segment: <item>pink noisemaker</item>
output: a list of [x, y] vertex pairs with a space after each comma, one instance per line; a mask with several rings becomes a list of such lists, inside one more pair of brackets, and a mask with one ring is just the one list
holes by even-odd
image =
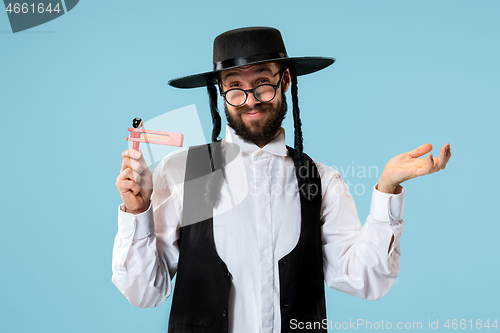
[[159, 131], [142, 129], [143, 121], [139, 118], [135, 118], [133, 121], [133, 128], [128, 128], [128, 131], [130, 131], [130, 137], [127, 137], [127, 140], [133, 142], [132, 147], [134, 150], [138, 150], [141, 142], [145, 143], [165, 145], [181, 147], [183, 143], [183, 134], [170, 132]]

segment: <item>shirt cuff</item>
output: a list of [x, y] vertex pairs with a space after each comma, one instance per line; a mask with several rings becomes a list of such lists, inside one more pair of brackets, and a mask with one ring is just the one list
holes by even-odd
[[405, 190], [401, 186], [401, 193], [397, 194], [392, 194], [381, 192], [377, 190], [375, 185], [373, 189], [372, 199], [371, 203], [370, 214], [373, 218], [379, 221], [390, 221], [392, 224], [402, 219], [404, 208], [404, 202]]
[[142, 213], [135, 215], [130, 213], [124, 212], [125, 208], [123, 204], [119, 205], [118, 214], [118, 232], [121, 238], [126, 239], [131, 237], [134, 239], [141, 239], [146, 237], [150, 235], [154, 230], [154, 224], [153, 211], [151, 203], [147, 210]]

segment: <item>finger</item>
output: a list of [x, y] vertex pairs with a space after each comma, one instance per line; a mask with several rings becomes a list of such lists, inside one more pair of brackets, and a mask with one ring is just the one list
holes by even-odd
[[139, 174], [142, 174], [145, 170], [149, 171], [149, 168], [148, 170], [147, 165], [145, 165], [134, 159], [126, 158], [124, 159], [123, 159], [121, 171], [126, 170], [124, 169], [130, 168], [132, 169]]
[[416, 172], [416, 176], [420, 176], [425, 175], [431, 173], [432, 169], [434, 166], [435, 161], [431, 153], [425, 158], [421, 158], [416, 161], [420, 162], [418, 166], [418, 168]]
[[140, 185], [139, 185], [135, 182], [131, 180], [130, 183], [131, 181], [131, 190], [135, 196], [136, 195], [141, 191], [141, 189]]
[[129, 179], [125, 179], [121, 176], [118, 176], [116, 184], [117, 188], [120, 193], [124, 193], [128, 191], [132, 191], [132, 192], [136, 191], [140, 191], [140, 186], [134, 181]]
[[432, 150], [432, 145], [428, 143], [423, 145], [422, 145], [412, 151], [408, 152], [408, 153], [411, 157], [416, 158], [428, 153]]
[[[137, 161], [141, 166], [142, 167], [138, 168], [133, 167], [133, 169], [140, 173], [143, 173], [141, 172], [147, 170], [149, 171], [148, 167], [141, 150], [140, 149], [138, 150], [130, 149], [125, 151], [121, 153], [124, 161], [131, 159], [129, 160], [133, 161]], [[124, 169], [122, 163], [122, 170]]]
[[445, 143], [445, 154], [448, 158], [448, 160], [451, 154], [451, 146], [448, 142], [446, 145]]
[[135, 160], [128, 158], [124, 158], [122, 162], [122, 164], [120, 173], [127, 169], [128, 168], [130, 168], [134, 170], [139, 173], [143, 172], [142, 171], [142, 169], [140, 163]]
[[427, 165], [423, 170], [424, 173], [422, 174], [427, 174], [431, 173], [432, 169], [434, 168], [435, 162], [435, 161], [432, 154], [429, 154], [427, 157]]
[[141, 157], [142, 156], [142, 152], [140, 149], [138, 150], [133, 149], [129, 149], [122, 152], [122, 158], [133, 158], [137, 159]]
[[130, 179], [127, 174], [126, 171], [127, 169], [131, 169], [129, 168], [126, 169], [121, 171], [117, 177], [117, 182], [119, 181], [130, 180]]
[[440, 167], [443, 169], [447, 166], [446, 165], [450, 158], [451, 154], [450, 148], [450, 144], [448, 143], [444, 145], [442, 149], [443, 151], [443, 156]]
[[451, 157], [451, 146], [448, 144], [447, 143], [445, 150], [445, 157], [442, 168], [443, 169], [445, 168], [447, 164]]
[[142, 178], [140, 174], [137, 173], [137, 172], [130, 168], [127, 168], [121, 172], [121, 174], [124, 179], [133, 180], [138, 184], [140, 185], [141, 181]]
[[122, 193], [129, 191], [130, 189], [128, 185], [129, 184], [129, 180], [123, 179], [121, 175], [117, 178], [116, 186], [119, 192]]
[[437, 160], [436, 164], [431, 172], [435, 172], [444, 169], [450, 157], [451, 153], [449, 149], [449, 144], [445, 144], [441, 149], [440, 152], [440, 156], [435, 160]]
[[131, 180], [118, 180], [116, 184], [118, 191], [123, 194], [129, 192], [129, 191], [136, 195], [140, 192], [141, 188], [135, 181]]
[[445, 166], [446, 162], [446, 155], [447, 147], [445, 144], [440, 150], [440, 154], [438, 158], [436, 160], [435, 167], [434, 165], [433, 172], [435, 172], [440, 170]]

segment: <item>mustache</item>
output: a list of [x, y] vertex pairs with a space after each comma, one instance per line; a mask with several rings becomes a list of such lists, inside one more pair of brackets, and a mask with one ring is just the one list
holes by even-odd
[[270, 109], [271, 103], [260, 103], [255, 105], [252, 107], [247, 106], [249, 105], [244, 105], [240, 107], [237, 109], [240, 115], [241, 114], [246, 113], [252, 111], [267, 111]]

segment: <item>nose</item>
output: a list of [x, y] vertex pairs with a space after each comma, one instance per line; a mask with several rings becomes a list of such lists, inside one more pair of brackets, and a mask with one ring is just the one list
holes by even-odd
[[252, 106], [261, 102], [257, 100], [254, 95], [253, 92], [248, 92], [247, 96], [247, 100], [245, 104], [249, 105], [247, 106]]

